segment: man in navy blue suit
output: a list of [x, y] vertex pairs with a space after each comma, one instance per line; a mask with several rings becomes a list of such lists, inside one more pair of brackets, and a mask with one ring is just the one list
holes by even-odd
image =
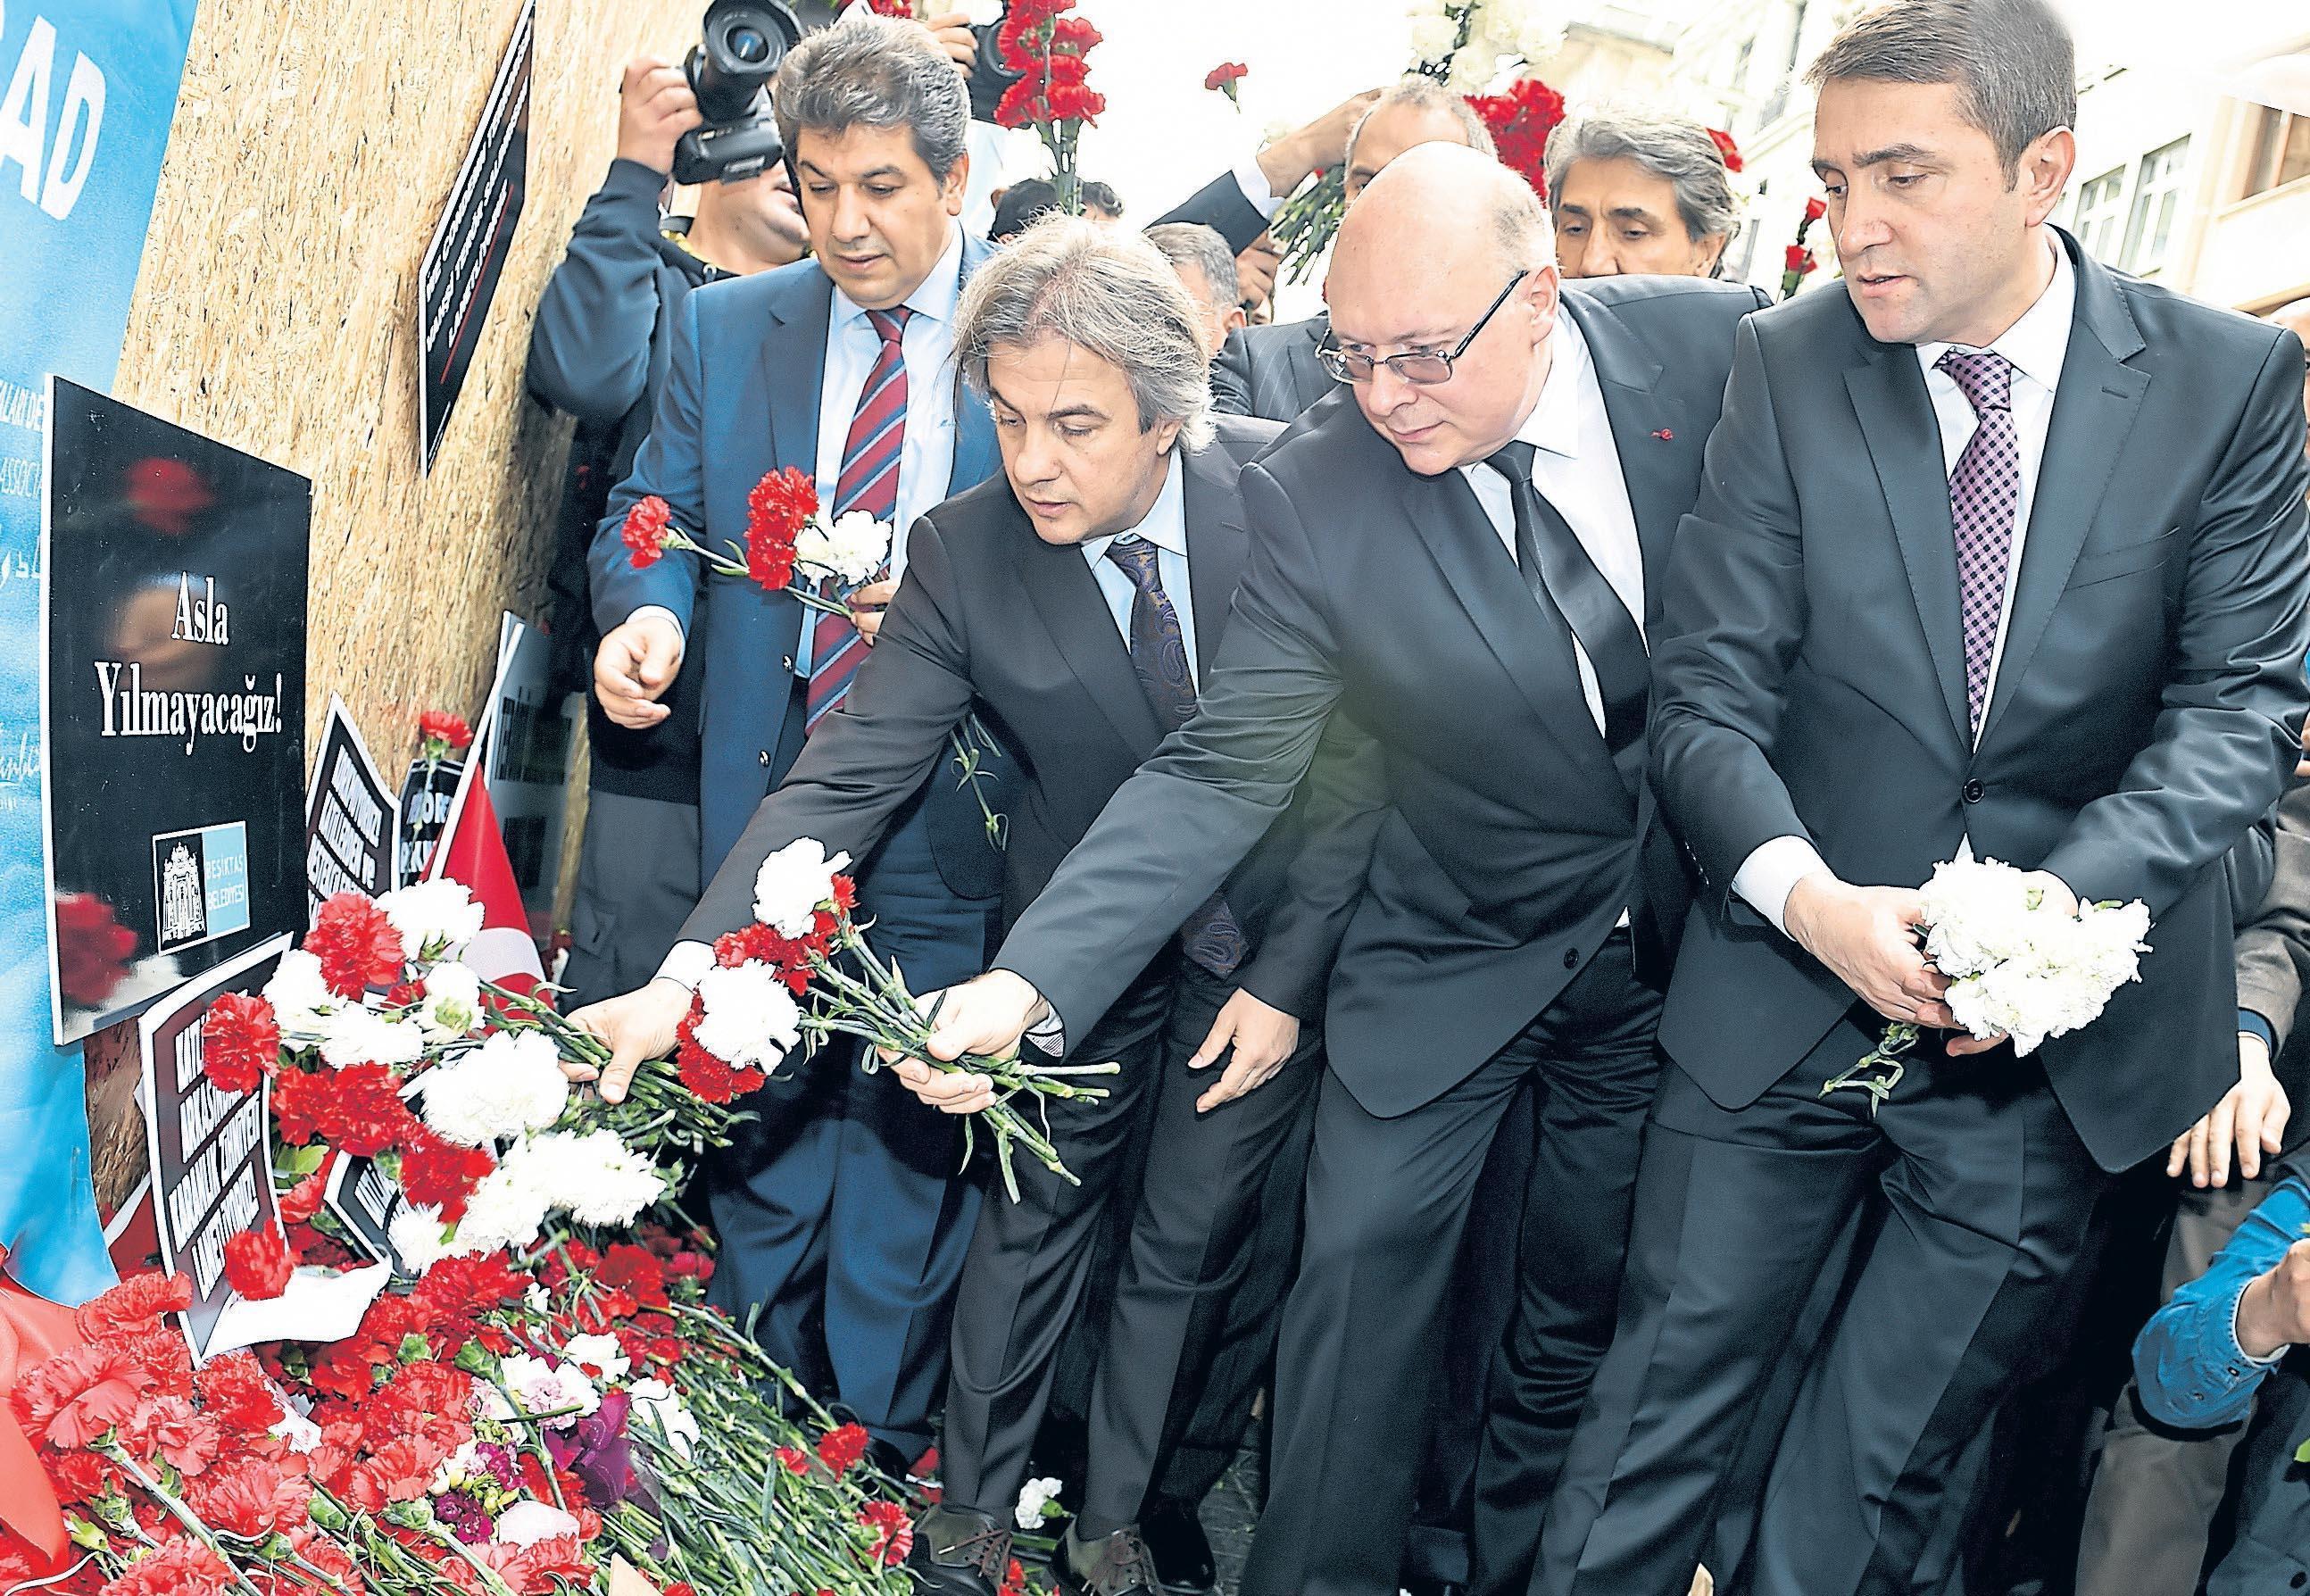
[[[628, 727], [655, 724], [670, 712], [659, 700], [692, 648], [702, 669], [701, 867], [709, 879], [765, 794], [783, 778], [813, 725], [843, 698], [900, 576], [902, 542], [884, 578], [861, 589], [848, 619], [807, 611], [797, 599], [673, 559], [634, 570], [619, 537], [624, 513], [644, 495], [664, 498], [676, 524], [715, 548], [743, 538], [749, 492], [768, 471], [794, 466], [812, 475], [829, 513], [863, 510], [898, 527], [994, 473], [998, 457], [986, 407], [954, 383], [951, 326], [961, 282], [988, 251], [961, 231], [968, 104], [965, 82], [925, 29], [858, 10], [838, 25], [810, 35], [783, 63], [774, 95], [815, 258], [694, 292], [679, 311], [668, 374], [648, 438], [611, 501], [592, 551], [593, 603], [602, 633], [594, 687], [609, 717]], [[864, 1076], [840, 1053], [823, 1054], [756, 1099], [757, 1121], [703, 1171], [708, 1205], [723, 1244], [716, 1300], [741, 1318], [760, 1309], [756, 1335], [769, 1354], [848, 1404], [879, 1440], [911, 1459], [931, 1440], [930, 1410], [945, 1380], [949, 1306], [978, 1202], [976, 1184], [953, 1178], [960, 1152], [951, 1123], [925, 1113], [886, 1075]], [[960, 977], [982, 965], [1000, 885], [1000, 864], [972, 792], [934, 774], [864, 866], [859, 887], [881, 950], [926, 986]], [[691, 942], [669, 954], [658, 979], [692, 984], [712, 956]]]

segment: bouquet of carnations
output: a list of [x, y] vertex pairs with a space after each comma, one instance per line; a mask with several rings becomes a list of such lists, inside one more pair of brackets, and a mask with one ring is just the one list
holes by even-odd
[[1078, 216], [1083, 213], [1077, 159], [1081, 131], [1107, 108], [1104, 96], [1088, 86], [1087, 55], [1104, 37], [1086, 18], [1072, 14], [1076, 0], [1009, 0], [995, 41], [1004, 68], [1019, 74], [996, 106], [993, 120], [1003, 128], [1032, 127], [1052, 158], [1054, 184], [1062, 210]]
[[[1925, 957], [1950, 982], [1944, 999], [1961, 1028], [1978, 1039], [2010, 1038], [2017, 1056], [2031, 1054], [2046, 1039], [2080, 1028], [2097, 1019], [2118, 987], [2139, 979], [2139, 955], [2148, 951], [2149, 909], [2141, 903], [2090, 903], [2071, 914], [2051, 904], [2028, 872], [1994, 860], [1963, 859], [1939, 864], [1923, 889]], [[1877, 1048], [1822, 1087], [1823, 1097], [1842, 1089], [1870, 1093], [1872, 1114], [1898, 1085], [1920, 1031], [1914, 1023], [1889, 1023]]]
[[[1511, 126], [1517, 140], [1537, 150], [1562, 114], [1562, 100], [1556, 97], [1552, 112], [1536, 117], [1533, 97], [1511, 90], [1497, 97], [1480, 94], [1508, 66], [1519, 75], [1555, 52], [1565, 37], [1565, 22], [1557, 7], [1541, 0], [1410, 0], [1411, 72], [1438, 80], [1472, 100], [1497, 136]], [[1334, 239], [1345, 212], [1343, 162], [1335, 162], [1277, 209], [1269, 230], [1292, 282], [1302, 281]], [[1536, 160], [1517, 166], [1518, 170], [1536, 170]]]

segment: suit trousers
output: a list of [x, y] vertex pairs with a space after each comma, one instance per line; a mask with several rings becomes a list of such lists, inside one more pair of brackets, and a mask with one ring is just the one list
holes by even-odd
[[700, 894], [698, 806], [595, 789], [589, 790], [572, 910], [572, 941], [562, 976], [571, 1010], [641, 987], [652, 980]]
[[[709, 1211], [722, 1246], [710, 1298], [741, 1322], [759, 1310], [754, 1335], [765, 1352], [820, 1393], [838, 1396], [873, 1435], [914, 1459], [932, 1442], [935, 1405], [946, 1382], [951, 1305], [981, 1200], [977, 1183], [958, 1175], [963, 1147], [956, 1121], [927, 1110], [887, 1071], [860, 1069], [855, 1046], [846, 1042], [801, 1062], [745, 1103], [758, 1116], [702, 1169]], [[985, 967], [995, 910], [994, 900], [957, 898], [937, 871], [919, 803], [873, 853], [859, 877], [860, 914], [877, 954], [898, 963], [916, 992], [964, 981]]]
[[1679, 1068], [1667, 1070], [1645, 1142], [1621, 1317], [1550, 1507], [1532, 1591], [1543, 1596], [1682, 1596], [1706, 1543], [1721, 1492], [1823, 1264], [1855, 1210], [1882, 1200], [1884, 1219], [1858, 1258], [1846, 1300], [1800, 1386], [1761, 1503], [1744, 1589], [1753, 1596], [1873, 1596], [1912, 1591], [1939, 1533], [1965, 1504], [1950, 1497], [1969, 1444], [2045, 1351], [2038, 1326], [2062, 1306], [2064, 1281], [2086, 1245], [2108, 1177], [2097, 1169], [2035, 1063], [2002, 1048], [1972, 1058], [1949, 1059], [1929, 1037], [1912, 1055], [1906, 1079], [1873, 1117], [1861, 1092], [1821, 1096], [1821, 1084], [1871, 1048], [1883, 1022], [1858, 1007], [1752, 1106], [1720, 1108]]
[[1187, 1064], [1235, 986], [1167, 950], [1069, 1055], [1073, 1062], [1119, 1062], [1121, 1072], [1100, 1080], [1108, 1097], [1050, 1105], [1051, 1141], [1078, 1184], [1021, 1158], [1017, 1167], [1020, 1201], [994, 1192], [981, 1210], [957, 1297], [942, 1459], [946, 1502], [1009, 1522], [1050, 1394], [1058, 1351], [1084, 1298], [1098, 1243], [1136, 1137], [1145, 1137], [1144, 1181], [1120, 1263], [1090, 1400], [1088, 1465], [1076, 1519], [1088, 1537], [1133, 1523], [1190, 1410], [1170, 1401], [1183, 1373], [1202, 1366], [1251, 1257], [1263, 1177], [1274, 1153], [1298, 1131], [1314, 1089], [1318, 1041], [1311, 1036], [1265, 1086], [1203, 1115], [1195, 1100], [1219, 1080], [1220, 1065], [1194, 1071]]
[[1660, 1072], [1653, 1045], [1660, 999], [1636, 979], [1628, 935], [1617, 933], [1528, 1028], [1441, 1096], [1394, 1119], [1372, 1116], [1333, 1076], [1319, 1095], [1308, 1177], [1301, 1271], [1285, 1306], [1277, 1359], [1276, 1420], [1268, 1500], [1241, 1588], [1246, 1596], [1394, 1596], [1447, 1330], [1450, 1290], [1475, 1189], [1501, 1119], [1533, 1082], [1541, 1127], [1526, 1201], [1516, 1350], [1494, 1378], [1533, 1410], [1512, 1415], [1534, 1522], [1611, 1324], [1641, 1132]]

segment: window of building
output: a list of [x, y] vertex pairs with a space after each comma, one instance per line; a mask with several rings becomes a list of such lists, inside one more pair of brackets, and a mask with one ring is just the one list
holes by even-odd
[[2252, 195], [2310, 177], [2310, 117], [2288, 113], [2277, 108], [2261, 108], [2244, 195]]
[[2118, 265], [2125, 271], [2140, 273], [2155, 272], [2162, 263], [2177, 207], [2189, 142], [2186, 136], [2145, 155], [2141, 161]]
[[2123, 211], [2122, 201], [2126, 169], [2121, 165], [2080, 186], [2073, 230], [2085, 254], [2106, 264], [2113, 262]]

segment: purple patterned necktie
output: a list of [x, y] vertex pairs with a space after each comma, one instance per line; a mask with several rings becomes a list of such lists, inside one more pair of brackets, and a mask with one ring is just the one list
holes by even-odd
[[1949, 477], [1958, 575], [1970, 731], [1977, 738], [1989, 690], [1991, 671], [2021, 490], [2021, 467], [2010, 398], [2013, 368], [1995, 352], [1949, 350], [1935, 363], [1958, 386], [1976, 412], [1977, 424]]
[[[1177, 730], [1193, 717], [1198, 701], [1179, 616], [1159, 577], [1158, 547], [1135, 534], [1111, 542], [1105, 554], [1131, 580], [1135, 591], [1128, 621], [1129, 655], [1151, 708], [1167, 733]], [[1220, 893], [1214, 893], [1190, 915], [1178, 932], [1184, 951], [1197, 964], [1222, 978], [1232, 976], [1246, 952], [1246, 937]]]

